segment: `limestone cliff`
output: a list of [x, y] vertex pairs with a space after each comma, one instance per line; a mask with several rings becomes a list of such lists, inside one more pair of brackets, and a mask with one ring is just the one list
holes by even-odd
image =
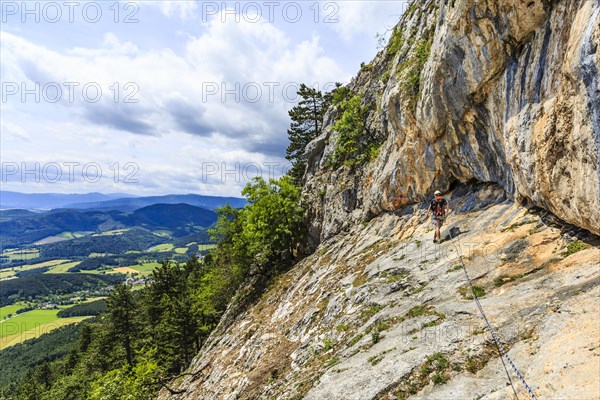
[[[429, 0], [413, 4], [394, 30], [388, 46], [363, 68], [348, 87], [371, 106], [366, 127], [383, 143], [376, 158], [361, 166], [333, 168], [326, 162], [336, 147], [336, 133], [332, 128], [339, 113], [335, 106], [327, 112], [324, 133], [308, 146], [309, 163], [303, 191], [311, 220], [310, 237], [314, 252], [277, 279], [257, 301], [240, 315], [227, 315], [183, 377], [158, 397], [178, 399], [304, 399], [316, 400], [421, 399], [513, 399], [500, 359], [469, 292], [457, 255], [462, 254], [492, 325], [497, 329], [507, 350], [540, 399], [600, 399], [600, 329], [598, 325], [600, 267], [600, 228], [600, 94], [599, 83], [600, 3], [596, 0]], [[431, 244], [432, 226], [422, 219], [426, 201], [436, 187], [447, 191], [453, 213], [442, 233], [447, 239], [440, 245]], [[520, 398], [528, 398], [518, 380], [512, 375]]]
[[[537, 0], [428, 0], [419, 7], [411, 7], [397, 28], [400, 44], [397, 51], [383, 50], [350, 84], [354, 91], [363, 93], [364, 101], [375, 105], [368, 119], [369, 129], [386, 138], [378, 158], [358, 171], [350, 168], [331, 170], [326, 167], [327, 156], [335, 146], [335, 132], [329, 129], [310, 146], [310, 160], [306, 189], [313, 217], [312, 238], [316, 243], [341, 231], [345, 226], [426, 198], [437, 188], [445, 191], [456, 181], [497, 182], [516, 200], [528, 200], [573, 224], [600, 234], [600, 95], [599, 80], [600, 6], [596, 0], [543, 1]], [[431, 51], [423, 66], [417, 98], [405, 90], [410, 71], [405, 68], [424, 38], [431, 39]]]

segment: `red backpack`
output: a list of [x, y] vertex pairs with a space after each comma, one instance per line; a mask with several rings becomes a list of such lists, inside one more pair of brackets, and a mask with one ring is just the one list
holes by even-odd
[[447, 201], [443, 198], [439, 199], [439, 200], [434, 198], [431, 203], [431, 209], [436, 217], [444, 217], [446, 212], [445, 207], [447, 203]]

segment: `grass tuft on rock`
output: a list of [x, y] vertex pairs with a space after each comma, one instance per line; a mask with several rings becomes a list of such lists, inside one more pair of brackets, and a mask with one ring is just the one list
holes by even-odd
[[[471, 291], [469, 287], [463, 287], [458, 290], [458, 291], [461, 296], [465, 299], [469, 300], [473, 300], [473, 296]], [[477, 297], [478, 298], [484, 297], [486, 293], [485, 294], [485, 290], [482, 286], [474, 285], [473, 287], [473, 291]]]
[[522, 278], [526, 275], [524, 274], [512, 275], [513, 276], [503, 274], [494, 280], [494, 285], [495, 287], [499, 287], [507, 283], [509, 283], [517, 280]]
[[566, 250], [563, 254], [564, 257], [567, 257], [578, 252], [586, 249], [589, 247], [587, 244], [580, 240], [576, 240], [570, 243], [569, 243]]

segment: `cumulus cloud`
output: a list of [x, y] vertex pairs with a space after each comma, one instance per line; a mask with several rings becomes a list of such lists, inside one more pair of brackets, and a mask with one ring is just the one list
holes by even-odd
[[[46, 42], [41, 34], [29, 35], [16, 28], [0, 35], [1, 71], [4, 82], [33, 83], [58, 82], [65, 91], [58, 102], [22, 103], [18, 94], [2, 105], [1, 136], [3, 161], [48, 163], [53, 162], [99, 163], [104, 173], [102, 179], [91, 183], [79, 178], [76, 183], [58, 182], [49, 190], [68, 192], [81, 191], [127, 192], [141, 194], [188, 192], [234, 195], [257, 173], [266, 177], [281, 175], [289, 166], [283, 157], [287, 145], [288, 111], [296, 101], [295, 92], [300, 83], [317, 84], [322, 88], [337, 81], [348, 81], [353, 65], [340, 66], [340, 53], [359, 53], [362, 49], [353, 43], [357, 38], [368, 39], [394, 25], [407, 4], [401, 1], [336, 1], [338, 23], [327, 25], [269, 23], [264, 19], [253, 22], [251, 18], [237, 19], [217, 14], [197, 25], [200, 4], [193, 1], [166, 1], [148, 2], [150, 11], [144, 15], [150, 20], [172, 25], [156, 27], [139, 24], [129, 30], [108, 25], [99, 30], [103, 35], [74, 41], [72, 46]], [[87, 82], [101, 87], [102, 95], [96, 102], [84, 97], [82, 89]], [[148, 29], [172, 30], [171, 35], [162, 42], [144, 39]], [[128, 172], [122, 167], [128, 163], [136, 164], [139, 183], [124, 184], [122, 179]], [[73, 100], [69, 99], [64, 82], [76, 82]], [[120, 175], [115, 181], [114, 168], [118, 163]], [[44, 186], [43, 180], [32, 185]]]
[[[0, 39], [3, 75], [17, 82], [59, 82], [77, 82], [74, 101], [70, 101], [65, 93], [58, 103], [40, 105], [53, 117], [45, 120], [36, 115], [3, 146], [3, 155], [12, 159], [97, 160], [106, 166], [116, 161], [133, 160], [139, 164], [143, 184], [134, 190], [168, 191], [169, 182], [180, 188], [210, 189], [212, 193], [237, 194], [245, 182], [194, 182], [194, 175], [201, 169], [196, 160], [229, 165], [255, 163], [263, 166], [274, 160], [283, 165], [287, 141], [288, 111], [293, 105], [295, 88], [301, 83], [330, 83], [348, 77], [336, 62], [326, 55], [316, 34], [304, 40], [293, 40], [281, 29], [264, 21], [253, 23], [242, 20], [222, 23], [216, 17], [199, 33], [188, 37], [180, 53], [168, 48], [144, 49], [114, 33], [107, 33], [97, 44], [58, 51], [13, 33], [3, 32]], [[83, 98], [81, 88], [90, 81], [101, 87], [102, 95], [98, 102]], [[38, 150], [18, 148], [15, 137], [26, 138], [27, 131]], [[12, 113], [3, 121], [2, 130], [9, 129], [18, 114]], [[107, 189], [128, 191], [108, 181], [102, 181]], [[131, 94], [136, 102], [126, 103], [125, 98]], [[125, 83], [135, 83], [135, 88], [126, 88]], [[178, 165], [175, 169], [164, 165]], [[7, 104], [18, 108], [20, 104]]]
[[325, 4], [330, 3], [334, 4], [337, 9], [336, 15], [338, 22], [331, 25], [334, 30], [339, 33], [344, 40], [351, 40], [356, 36], [362, 34], [373, 36], [377, 33], [383, 34], [397, 24], [401, 16], [406, 10], [411, 0], [378, 0], [346, 1], [330, 2], [327, 0], [320, 0]]
[[150, 121], [151, 118], [145, 118], [145, 115], [150, 115], [154, 110], [147, 109], [141, 112], [140, 108], [130, 104], [121, 104], [108, 102], [104, 102], [97, 105], [89, 106], [84, 109], [84, 117], [89, 121], [97, 124], [102, 125], [121, 131], [144, 135], [158, 135], [159, 133]]

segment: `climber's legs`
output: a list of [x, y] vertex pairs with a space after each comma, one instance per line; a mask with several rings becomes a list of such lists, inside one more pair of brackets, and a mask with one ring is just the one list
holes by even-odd
[[443, 220], [434, 217], [433, 220], [433, 221], [435, 228], [434, 243], [442, 242], [441, 241], [441, 228], [443, 224]]

